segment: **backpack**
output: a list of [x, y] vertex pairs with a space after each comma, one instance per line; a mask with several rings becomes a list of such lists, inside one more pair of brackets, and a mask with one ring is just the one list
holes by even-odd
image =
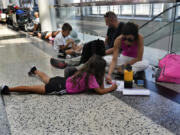
[[173, 54], [169, 54], [167, 55], [159, 61], [157, 74], [156, 75], [156, 81], [163, 82], [167, 82], [180, 84], [180, 55]]
[[89, 42], [85, 44], [84, 45], [82, 52], [81, 57], [80, 63], [84, 63], [88, 61], [90, 57], [94, 54], [102, 56], [106, 55], [105, 54], [105, 48], [104, 41], [102, 40], [96, 39], [98, 40], [94, 40]]

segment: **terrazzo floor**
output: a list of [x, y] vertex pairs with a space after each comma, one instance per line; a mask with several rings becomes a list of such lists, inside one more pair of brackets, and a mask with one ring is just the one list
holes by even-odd
[[[164, 97], [153, 91], [149, 97], [143, 96], [122, 96], [121, 92], [116, 91], [111, 93], [103, 95], [99, 95], [94, 93], [88, 93], [72, 95], [65, 95], [61, 96], [55, 95], [42, 95], [25, 93], [21, 94], [17, 93], [13, 93], [10, 95], [3, 95], [0, 99], [0, 126], [0, 135], [6, 135], [8, 134], [17, 135], [93, 135], [163, 135], [180, 134], [180, 104]], [[63, 76], [63, 70], [52, 67], [49, 62], [52, 51], [50, 46], [46, 46], [45, 43], [40, 43], [39, 39], [35, 45], [29, 38], [24, 37], [20, 38], [16, 38], [0, 40], [0, 66], [0, 84], [6, 84], [10, 86], [25, 85], [33, 85], [43, 83], [37, 78], [27, 76], [27, 73], [31, 66], [36, 65], [41, 70], [46, 72], [51, 77], [58, 75]], [[0, 25], [1, 32], [4, 33], [13, 34], [18, 36], [19, 33], [12, 31], [5, 26]], [[1, 37], [4, 36], [0, 34]]]

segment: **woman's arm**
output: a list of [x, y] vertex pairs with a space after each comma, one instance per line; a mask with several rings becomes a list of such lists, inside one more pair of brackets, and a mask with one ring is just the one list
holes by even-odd
[[117, 85], [116, 84], [112, 84], [112, 86], [108, 88], [101, 88], [101, 87], [93, 89], [98, 93], [101, 94], [105, 94], [110, 92], [116, 89], [117, 87]]
[[128, 64], [132, 65], [137, 62], [142, 60], [144, 51], [144, 40], [143, 36], [139, 34], [138, 41], [138, 53], [137, 57], [128, 62], [129, 63], [123, 64], [126, 66]]

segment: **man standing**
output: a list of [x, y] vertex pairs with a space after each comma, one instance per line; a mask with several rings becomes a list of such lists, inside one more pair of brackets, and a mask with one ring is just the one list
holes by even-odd
[[122, 28], [124, 24], [123, 22], [119, 22], [117, 17], [115, 13], [111, 11], [108, 11], [104, 16], [105, 22], [108, 27], [107, 33], [105, 41], [106, 55], [112, 54], [113, 52], [113, 47], [115, 39], [121, 34], [122, 30]]

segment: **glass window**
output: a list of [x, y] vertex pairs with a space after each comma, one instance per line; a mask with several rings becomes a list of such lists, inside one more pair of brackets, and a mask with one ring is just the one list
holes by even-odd
[[99, 14], [98, 11], [98, 6], [92, 6], [92, 14]]
[[135, 14], [138, 15], [149, 15], [150, 13], [150, 4], [138, 4], [137, 3], [136, 8]]
[[157, 15], [163, 11], [164, 5], [165, 4], [153, 4], [153, 14], [154, 16]]
[[113, 5], [115, 6], [110, 6], [110, 11], [113, 11], [117, 16], [119, 13], [119, 7], [120, 9], [119, 5]]
[[100, 14], [105, 14], [108, 10], [108, 6], [100, 6]]
[[177, 9], [177, 16], [180, 16], [180, 5]]
[[76, 16], [80, 16], [81, 12], [80, 11], [80, 7], [76, 7], [78, 8], [75, 8], [75, 14]]
[[80, 0], [73, 0], [73, 3], [80, 3]]
[[131, 15], [133, 13], [132, 9], [132, 5], [123, 5], [122, 8], [122, 15]]
[[114, 6], [110, 6], [110, 11], [114, 11]]

